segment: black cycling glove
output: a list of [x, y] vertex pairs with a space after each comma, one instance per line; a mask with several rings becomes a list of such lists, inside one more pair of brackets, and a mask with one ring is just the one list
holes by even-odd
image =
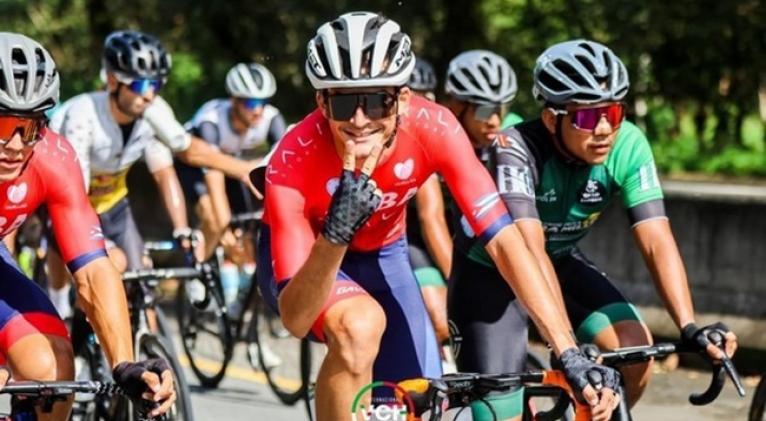
[[559, 358], [562, 368], [568, 382], [575, 390], [578, 399], [582, 399], [582, 392], [589, 384], [595, 387], [592, 380], [594, 378], [600, 377], [600, 382], [602, 387], [612, 389], [616, 394], [620, 386], [620, 373], [616, 370], [612, 368], [597, 364], [591, 361], [577, 348], [570, 348], [563, 352]]
[[[690, 323], [683, 327], [681, 331], [681, 343], [691, 350], [706, 354], [707, 345], [713, 343], [710, 335], [716, 332], [720, 335], [720, 340], [724, 342], [726, 333], [730, 332], [729, 328], [724, 324], [720, 322], [719, 322], [699, 328], [696, 324]], [[723, 342], [715, 345], [723, 348]]]
[[376, 192], [377, 188], [374, 181], [367, 175], [363, 173], [357, 177], [353, 171], [343, 169], [338, 187], [333, 195], [330, 207], [324, 224], [323, 235], [330, 242], [340, 245], [348, 245], [356, 232], [369, 218], [377, 208], [381, 201], [381, 196]]
[[116, 383], [125, 393], [128, 397], [137, 402], [142, 399], [142, 393], [151, 392], [141, 376], [147, 371], [155, 373], [159, 376], [165, 371], [170, 369], [169, 365], [164, 359], [158, 358], [137, 362], [123, 362], [118, 364], [113, 370], [113, 377]]

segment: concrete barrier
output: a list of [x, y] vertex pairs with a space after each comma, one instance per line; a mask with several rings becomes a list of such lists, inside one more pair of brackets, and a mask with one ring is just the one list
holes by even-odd
[[[704, 323], [722, 319], [736, 331], [743, 346], [766, 350], [766, 242], [766, 187], [725, 184], [663, 181], [666, 197], [666, 209], [687, 269], [699, 322]], [[666, 313], [631, 233], [626, 213], [617, 199], [605, 212], [581, 245], [587, 256], [612, 278], [627, 296], [642, 307], [642, 312], [654, 334], [677, 337], [677, 330]]]

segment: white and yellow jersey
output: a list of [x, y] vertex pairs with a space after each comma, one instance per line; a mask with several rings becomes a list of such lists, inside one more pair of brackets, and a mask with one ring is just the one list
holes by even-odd
[[176, 119], [170, 106], [160, 97], [156, 97], [152, 104], [145, 111], [143, 117], [136, 120], [128, 139], [123, 139], [123, 132], [112, 116], [109, 104], [109, 95], [105, 90], [77, 95], [64, 103], [51, 118], [50, 127], [68, 139], [77, 153], [91, 203], [99, 214], [108, 210], [127, 195], [126, 176], [131, 166], [142, 157], [146, 160], [149, 170], [153, 172], [173, 165], [172, 153], [188, 149], [192, 138]]

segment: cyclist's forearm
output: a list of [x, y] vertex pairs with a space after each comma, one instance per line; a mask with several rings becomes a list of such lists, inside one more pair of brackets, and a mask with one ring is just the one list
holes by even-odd
[[189, 148], [177, 154], [180, 159], [191, 166], [213, 168], [221, 171], [231, 177], [239, 180], [247, 176], [256, 163], [242, 160], [225, 154], [212, 147], [205, 142], [196, 138], [192, 138]]
[[104, 257], [92, 261], [73, 274], [80, 304], [96, 334], [109, 362], [112, 367], [121, 362], [134, 360], [130, 322], [125, 292], [120, 275], [108, 259]]
[[174, 229], [185, 228], [189, 227], [187, 216], [186, 204], [181, 186], [173, 167], [167, 167], [151, 173], [157, 185], [165, 207]]
[[667, 220], [657, 220], [639, 224], [633, 229], [640, 249], [650, 271], [654, 284], [674, 322], [680, 328], [694, 321], [694, 309], [686, 273], [681, 256], [671, 231]]
[[576, 346], [573, 336], [571, 326], [564, 315], [566, 311], [559, 306], [535, 259], [524, 244], [524, 240], [515, 226], [511, 225], [504, 228], [487, 244], [486, 249], [496, 264], [498, 269], [524, 307], [542, 335], [551, 345], [555, 354], [559, 355], [565, 350]]
[[[559, 281], [552, 262], [546, 251], [545, 244], [545, 235], [540, 221], [536, 219], [523, 219], [514, 221], [515, 223], [524, 238], [528, 248], [538, 263], [542, 272], [557, 303], [562, 309], [566, 309], [566, 307]], [[566, 319], [567, 323], [571, 323], [565, 310], [563, 315]]]
[[446, 279], [449, 275], [451, 270], [451, 255], [453, 247], [453, 243], [448, 231], [446, 221], [443, 214], [430, 220], [421, 220], [422, 232], [426, 246], [436, 265]]
[[420, 225], [426, 246], [435, 263], [446, 279], [450, 275], [453, 243], [446, 222], [443, 196], [437, 175], [433, 174], [421, 187], [415, 197]]
[[314, 244], [306, 261], [282, 291], [279, 298], [279, 308], [282, 320], [286, 328], [294, 335], [298, 337], [303, 337], [308, 333], [311, 326], [319, 315], [331, 291], [347, 248], [331, 243], [320, 235]]

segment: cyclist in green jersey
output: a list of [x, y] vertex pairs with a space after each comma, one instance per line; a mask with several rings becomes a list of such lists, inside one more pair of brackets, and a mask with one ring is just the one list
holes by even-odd
[[[664, 209], [663, 196], [648, 140], [638, 127], [624, 120], [625, 106], [622, 102], [629, 89], [628, 73], [620, 59], [607, 47], [591, 41], [577, 40], [553, 45], [538, 58], [534, 73], [534, 96], [544, 103], [541, 118], [520, 124], [505, 131], [511, 145], [493, 148], [488, 164], [502, 197], [551, 284], [557, 300], [564, 303], [578, 339], [606, 349], [651, 344], [651, 334], [635, 308], [600, 270], [583, 255], [577, 245], [614, 196], [619, 194], [628, 213], [633, 234], [672, 319], [681, 331], [681, 339], [717, 360], [722, 352], [705, 339], [705, 329], [719, 328], [726, 332], [726, 353], [731, 356], [737, 348], [736, 336], [721, 324], [697, 328], [685, 270]], [[517, 346], [518, 338], [509, 338], [505, 332], [527, 325], [523, 311], [513, 311], [516, 300], [496, 271], [483, 252], [474, 245], [456, 251], [450, 295], [450, 317], [455, 320], [464, 336], [461, 359], [476, 371], [515, 370], [523, 367], [524, 348]], [[648, 363], [623, 369], [628, 404], [635, 404], [647, 384], [651, 371]], [[494, 337], [493, 341], [469, 341], [473, 336]], [[483, 306], [460, 305], [482, 299]], [[460, 230], [463, 237], [473, 237], [469, 230]], [[457, 245], [467, 244], [456, 240]]]

